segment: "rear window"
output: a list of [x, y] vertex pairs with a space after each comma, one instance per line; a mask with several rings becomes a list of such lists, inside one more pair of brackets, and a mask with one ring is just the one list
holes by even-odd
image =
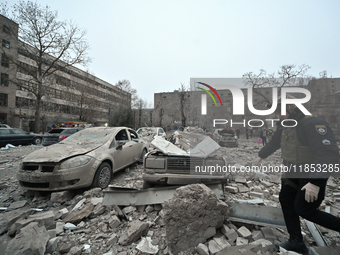
[[62, 134], [64, 135], [68, 135], [73, 134], [77, 132], [77, 129], [67, 129], [63, 131]]
[[66, 129], [52, 129], [47, 132], [50, 134], [59, 134], [65, 130]]

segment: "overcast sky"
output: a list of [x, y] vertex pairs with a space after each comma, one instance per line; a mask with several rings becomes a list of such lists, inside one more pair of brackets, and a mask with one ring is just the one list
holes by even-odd
[[[51, 1], [37, 0], [38, 3], [50, 5], [53, 10], [57, 10], [61, 20], [71, 19], [81, 27], [87, 29], [87, 38], [91, 47], [89, 54], [93, 60], [88, 69], [98, 77], [112, 84], [126, 78], [137, 89], [141, 98], [153, 103], [153, 93], [158, 92], [166, 92], [175, 90], [183, 83], [189, 86], [190, 78], [196, 77], [217, 78], [237, 78], [250, 71], [257, 72], [262, 68], [270, 72], [276, 72], [279, 66], [286, 64], [307, 64], [312, 67], [307, 74], [319, 77], [320, 71], [327, 70], [328, 77], [340, 77], [340, 33], [339, 29], [340, 19], [340, 1], [292, 0], [277, 1], [267, 0], [246, 0], [202, 1], [196, 0], [166, 1], [158, 0], [152, 1], [96, 0], [57, 0]], [[18, 1], [9, 0], [8, 5]]]

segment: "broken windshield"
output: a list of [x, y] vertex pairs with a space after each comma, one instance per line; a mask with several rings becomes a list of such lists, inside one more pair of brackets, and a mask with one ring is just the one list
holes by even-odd
[[99, 129], [89, 128], [78, 132], [69, 137], [60, 143], [67, 144], [86, 144], [90, 143], [92, 144], [99, 145], [104, 143], [108, 141], [108, 140], [111, 136], [116, 130], [117, 129]]

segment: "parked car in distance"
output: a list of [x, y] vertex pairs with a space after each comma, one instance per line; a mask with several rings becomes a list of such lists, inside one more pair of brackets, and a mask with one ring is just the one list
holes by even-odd
[[43, 135], [42, 145], [44, 146], [48, 146], [59, 142], [63, 140], [73, 134], [83, 129], [81, 128], [55, 128], [50, 130]]
[[6, 124], [1, 124], [0, 122], [0, 128], [12, 128], [10, 126]]
[[74, 189], [87, 187], [91, 186], [95, 187], [106, 188], [109, 184], [113, 173], [118, 171], [142, 159], [147, 152], [146, 145], [139, 140], [136, 132], [130, 128], [122, 127], [94, 127], [84, 129], [74, 134], [61, 142], [52, 145], [35, 151], [26, 156], [22, 161], [21, 169], [18, 171], [17, 176], [19, 183], [23, 188], [31, 190], [50, 191]]
[[8, 144], [11, 144], [15, 146], [22, 145], [27, 145], [34, 144], [36, 145], [41, 144], [42, 139], [42, 135], [38, 134], [30, 133], [20, 129], [14, 128], [0, 128], [0, 147], [4, 147]]
[[159, 127], [142, 127], [137, 130], [138, 135], [143, 137], [144, 136], [154, 135], [155, 138], [155, 136], [159, 136], [165, 138], [166, 138], [166, 134], [163, 128]]

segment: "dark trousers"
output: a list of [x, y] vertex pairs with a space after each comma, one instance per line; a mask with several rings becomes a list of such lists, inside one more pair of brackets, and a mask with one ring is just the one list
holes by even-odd
[[266, 138], [267, 137], [262, 137], [262, 142], [264, 147], [267, 143]]
[[310, 221], [327, 228], [333, 230], [340, 232], [340, 218], [334, 216], [328, 213], [321, 211], [317, 209], [320, 205], [325, 195], [326, 181], [320, 188], [317, 200], [309, 204], [305, 199], [305, 191], [301, 191], [301, 189], [305, 184], [297, 179], [292, 180], [298, 185], [298, 189], [295, 188], [283, 182], [282, 183], [282, 187], [279, 196], [279, 198], [288, 232], [290, 235], [290, 239], [295, 241], [302, 242], [303, 238], [301, 232], [300, 222], [299, 217], [300, 216]]

